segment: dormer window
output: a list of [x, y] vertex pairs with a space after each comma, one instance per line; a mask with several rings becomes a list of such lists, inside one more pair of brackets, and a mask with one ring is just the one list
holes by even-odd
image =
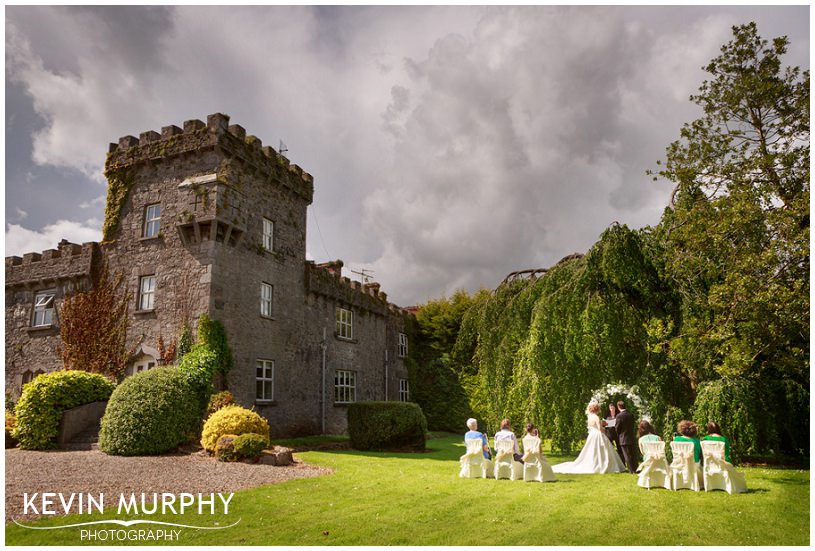
[[37, 293], [35, 296], [33, 317], [32, 324], [33, 327], [42, 327], [52, 325], [53, 321], [54, 308], [55, 290]]
[[153, 237], [157, 237], [160, 231], [160, 223], [161, 207], [159, 203], [146, 206], [144, 225], [143, 237], [148, 238]]

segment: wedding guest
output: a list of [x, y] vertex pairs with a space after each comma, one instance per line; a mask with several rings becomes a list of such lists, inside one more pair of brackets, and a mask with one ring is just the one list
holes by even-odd
[[531, 423], [527, 423], [525, 429], [526, 429], [526, 433], [531, 436], [539, 437], [539, 432], [535, 425]]
[[482, 433], [477, 430], [477, 420], [473, 418], [467, 419], [467, 426], [470, 430], [464, 436], [466, 446], [466, 440], [481, 440], [483, 453], [485, 459], [491, 459], [491, 453], [487, 439], [486, 434]]
[[728, 463], [732, 463], [730, 453], [730, 445], [728, 439], [721, 435], [721, 430], [718, 424], [714, 422], [707, 422], [706, 429], [707, 435], [702, 439], [704, 440], [724, 442], [725, 459]]
[[639, 423], [638, 430], [638, 445], [643, 457], [643, 461], [647, 460], [647, 455], [644, 449], [644, 443], [646, 442], [661, 441], [661, 438], [656, 434], [654, 429], [650, 422], [644, 420]]
[[519, 449], [517, 438], [511, 428], [509, 419], [503, 419], [501, 422], [501, 430], [497, 433], [495, 435], [494, 439], [496, 443], [500, 440], [511, 440], [513, 443], [513, 456], [515, 460], [522, 463], [522, 456]]
[[694, 459], [697, 464], [701, 464], [702, 454], [701, 444], [698, 435], [698, 426], [694, 422], [687, 420], [681, 420], [676, 427], [679, 434], [674, 436], [673, 441], [680, 442], [692, 442], [694, 450]]

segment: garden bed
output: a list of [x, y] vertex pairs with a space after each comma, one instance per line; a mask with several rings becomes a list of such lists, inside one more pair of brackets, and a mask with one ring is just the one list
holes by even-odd
[[296, 460], [293, 464], [283, 467], [238, 462], [232, 463], [219, 462], [204, 452], [170, 454], [159, 456], [124, 457], [107, 455], [99, 451], [29, 451], [18, 449], [6, 450], [6, 522], [22, 514], [23, 493], [46, 492], [108, 494], [117, 498], [120, 493], [143, 492], [199, 493], [228, 492], [330, 473], [331, 469], [308, 465]]

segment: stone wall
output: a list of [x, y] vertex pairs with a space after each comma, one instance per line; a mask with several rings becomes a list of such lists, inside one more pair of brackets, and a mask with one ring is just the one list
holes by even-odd
[[[22, 258], [14, 256], [6, 258], [5, 312], [6, 316], [5, 335], [6, 367], [5, 374], [6, 392], [15, 399], [19, 397], [24, 372], [51, 372], [62, 368], [62, 361], [59, 349], [59, 309], [65, 297], [77, 291], [89, 289], [91, 284], [91, 272], [94, 262], [100, 258], [98, 243], [73, 244], [63, 240], [56, 249], [51, 249], [38, 253], [27, 253]], [[53, 323], [47, 326], [32, 327], [35, 296], [39, 291], [55, 291]]]

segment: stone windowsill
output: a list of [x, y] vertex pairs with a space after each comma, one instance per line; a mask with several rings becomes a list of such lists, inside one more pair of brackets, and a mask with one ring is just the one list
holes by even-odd
[[146, 310], [137, 310], [133, 312], [134, 315], [138, 315], [141, 316], [145, 315], [154, 314], [155, 313], [155, 309], [150, 309]]
[[272, 321], [276, 321], [276, 317], [272, 316], [268, 316], [261, 314], [259, 318]]
[[154, 236], [145, 237], [141, 237], [137, 240], [140, 242], [144, 242], [157, 241], [163, 239], [163, 234], [160, 233]]
[[255, 405], [258, 406], [277, 406], [277, 401], [275, 400], [255, 400]]
[[346, 337], [343, 337], [335, 333], [334, 336], [336, 340], [343, 342], [354, 344], [358, 344], [358, 339], [350, 339]]
[[355, 402], [334, 402], [333, 406], [335, 407], [346, 408]]
[[48, 332], [57, 328], [56, 324], [47, 324], [49, 325], [31, 326], [27, 327], [26, 329], [28, 333], [33, 333]]

